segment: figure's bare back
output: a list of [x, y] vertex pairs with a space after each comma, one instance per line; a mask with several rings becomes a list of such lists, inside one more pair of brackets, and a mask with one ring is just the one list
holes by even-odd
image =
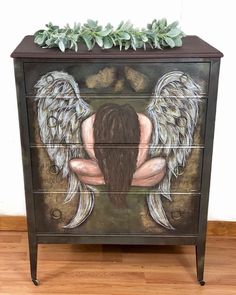
[[[166, 162], [164, 158], [158, 157], [147, 160], [150, 140], [152, 132], [152, 124], [150, 120], [143, 114], [137, 113], [140, 126], [140, 139], [139, 150], [137, 159], [136, 170], [133, 175], [132, 186], [145, 186], [150, 187], [155, 185], [161, 181], [165, 175], [166, 171]], [[96, 157], [94, 151], [94, 127], [95, 114], [85, 120], [82, 124], [82, 140], [85, 149], [90, 159], [74, 159], [70, 160], [70, 167], [77, 175], [81, 182], [92, 185], [104, 185], [105, 183], [104, 177], [101, 170], [98, 165]]]
[[[137, 168], [145, 162], [147, 158], [149, 145], [152, 131], [152, 124], [149, 118], [143, 114], [139, 113], [137, 113], [140, 126], [140, 139], [139, 150], [137, 160]], [[94, 152], [94, 122], [96, 114], [94, 114], [85, 120], [84, 120], [81, 127], [82, 131], [82, 141], [84, 145], [84, 147], [88, 155], [91, 159], [96, 161], [97, 160]]]

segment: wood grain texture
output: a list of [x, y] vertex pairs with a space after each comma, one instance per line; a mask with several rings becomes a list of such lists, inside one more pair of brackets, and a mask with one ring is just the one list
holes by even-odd
[[236, 236], [236, 222], [222, 221], [212, 221], [208, 222], [208, 227], [207, 234], [213, 236], [213, 235], [222, 236]]
[[[236, 222], [222, 221], [208, 221], [208, 226], [207, 235], [210, 236], [235, 236], [236, 238]], [[17, 231], [15, 232], [22, 231], [27, 231], [27, 226], [26, 217], [24, 216], [0, 216], [0, 231]]]
[[85, 45], [81, 44], [78, 53], [72, 50], [68, 50], [64, 53], [57, 48], [44, 49], [35, 44], [33, 36], [26, 36], [22, 41], [17, 47], [11, 55], [11, 57], [16, 58], [55, 58], [60, 59], [77, 58], [79, 59], [88, 58], [151, 58], [192, 57], [190, 58], [199, 57], [221, 57], [224, 55], [222, 53], [198, 37], [196, 36], [188, 36], [183, 39], [183, 46], [170, 49], [160, 50], [155, 50], [148, 48], [146, 50], [140, 49], [134, 50], [120, 51], [118, 47], [113, 48], [108, 50], [104, 50], [96, 45], [90, 52]]
[[236, 245], [236, 237], [220, 237], [212, 236], [207, 238], [207, 249], [205, 275], [206, 283], [205, 287], [200, 287], [196, 281], [195, 268], [195, 252], [193, 246], [132, 246], [110, 245], [39, 245], [39, 259], [38, 274], [41, 284], [37, 287], [32, 284], [30, 277], [28, 257], [28, 241], [26, 232], [6, 232], [0, 232], [0, 295], [59, 294], [81, 294], [138, 295], [148, 294], [187, 295], [192, 294], [223, 295], [235, 295], [236, 285], [236, 277], [235, 273], [236, 263], [235, 249]]
[[25, 216], [0, 216], [0, 231], [27, 231], [27, 221]]

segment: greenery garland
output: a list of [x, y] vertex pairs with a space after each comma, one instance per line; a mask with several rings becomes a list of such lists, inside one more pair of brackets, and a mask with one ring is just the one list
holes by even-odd
[[67, 24], [63, 29], [50, 23], [46, 25], [46, 29], [37, 31], [34, 35], [34, 42], [44, 48], [59, 47], [61, 51], [65, 52], [65, 49], [72, 49], [78, 52], [79, 43], [85, 43], [88, 49], [91, 51], [95, 44], [104, 49], [108, 49], [118, 45], [121, 51], [123, 49], [127, 50], [131, 48], [135, 50], [138, 48], [144, 48], [145, 50], [148, 44], [151, 48], [163, 49], [169, 47], [178, 47], [182, 46], [182, 39], [185, 35], [178, 26], [178, 22], [174, 22], [168, 25], [166, 19], [159, 20], [153, 20], [152, 23], [147, 25], [147, 27], [141, 30], [134, 27], [129, 21], [120, 23], [116, 29], [110, 24], [108, 24], [104, 27], [100, 26], [97, 21], [89, 20], [83, 25], [75, 24], [73, 28]]

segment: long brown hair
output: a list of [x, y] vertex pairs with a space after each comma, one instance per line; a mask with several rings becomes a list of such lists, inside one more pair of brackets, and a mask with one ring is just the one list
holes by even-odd
[[96, 157], [98, 161], [98, 164], [103, 174], [105, 182], [106, 183], [110, 199], [119, 207], [124, 207], [126, 203], [125, 200], [125, 193], [121, 192], [127, 192], [131, 185], [134, 173], [136, 169], [136, 165], [138, 153], [138, 147], [140, 140], [140, 127], [137, 113], [136, 112], [133, 107], [127, 104], [123, 105], [114, 104], [110, 103], [111, 104], [104, 104], [97, 110], [94, 123], [94, 135], [95, 143], [94, 148]]

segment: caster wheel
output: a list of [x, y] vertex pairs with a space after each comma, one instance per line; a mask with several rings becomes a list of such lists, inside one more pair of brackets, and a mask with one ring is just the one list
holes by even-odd
[[39, 280], [35, 279], [32, 279], [32, 283], [33, 282], [35, 286], [39, 286], [40, 283]]
[[205, 284], [205, 282], [206, 281], [203, 280], [199, 281], [199, 284], [202, 286], [206, 285]]

